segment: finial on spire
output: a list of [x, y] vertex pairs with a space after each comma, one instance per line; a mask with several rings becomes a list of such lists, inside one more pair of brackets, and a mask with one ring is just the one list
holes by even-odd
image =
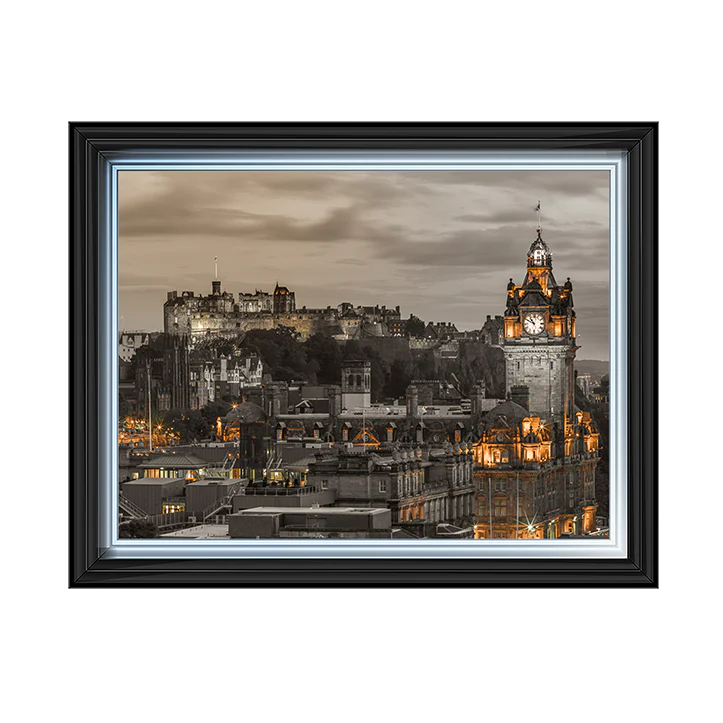
[[538, 217], [538, 226], [537, 224], [538, 236], [541, 229], [541, 201], [538, 200], [538, 203], [535, 209], [537, 213]]
[[218, 257], [216, 256], [214, 257], [215, 271], [215, 280], [218, 280]]

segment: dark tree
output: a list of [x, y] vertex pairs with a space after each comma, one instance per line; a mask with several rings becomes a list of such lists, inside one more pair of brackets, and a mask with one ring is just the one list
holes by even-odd
[[342, 354], [338, 343], [332, 337], [321, 334], [315, 334], [308, 339], [304, 345], [306, 355], [308, 362], [316, 365], [316, 374], [317, 382], [323, 384], [338, 384], [340, 379]]
[[243, 350], [254, 352], [260, 357], [266, 370], [274, 380], [285, 381], [297, 380], [314, 381], [317, 367], [314, 363], [308, 361], [302, 344], [298, 341], [299, 335], [295, 330], [285, 327], [281, 327], [271, 330], [252, 330], [247, 333], [243, 342]]
[[189, 444], [195, 441], [208, 438], [211, 434], [211, 429], [208, 421], [199, 410], [178, 409], [174, 409], [164, 413], [163, 420], [165, 426], [171, 429], [179, 434], [181, 444]]
[[401, 359], [394, 359], [391, 364], [389, 374], [384, 387], [384, 393], [386, 397], [397, 398], [404, 397], [407, 389], [412, 379], [412, 368], [410, 363]]
[[119, 524], [119, 538], [130, 538], [141, 539], [154, 538], [158, 537], [158, 530], [156, 525], [151, 521], [147, 519], [134, 519]]

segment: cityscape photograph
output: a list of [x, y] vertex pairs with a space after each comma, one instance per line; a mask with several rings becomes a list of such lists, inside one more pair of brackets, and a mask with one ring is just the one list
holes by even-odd
[[279, 539], [500, 540], [595, 538], [609, 535], [609, 174], [601, 171], [343, 171], [121, 171], [118, 183], [118, 371], [119, 537], [172, 540]]

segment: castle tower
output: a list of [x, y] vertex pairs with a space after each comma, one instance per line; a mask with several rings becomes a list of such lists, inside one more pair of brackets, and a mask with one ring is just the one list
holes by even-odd
[[342, 362], [342, 408], [371, 407], [371, 362], [360, 360], [350, 360]]
[[277, 281], [274, 291], [273, 302], [273, 314], [282, 314], [291, 313], [296, 310], [295, 301], [295, 292], [289, 291], [288, 287], [280, 286]]
[[504, 332], [502, 342], [506, 363], [506, 392], [510, 396], [514, 387], [529, 386], [529, 411], [545, 420], [555, 422], [563, 428], [572, 422], [574, 409], [574, 360], [577, 349], [575, 338], [575, 313], [573, 309], [572, 285], [569, 279], [562, 287], [557, 285], [552, 270], [552, 253], [542, 237], [540, 228], [528, 252], [526, 277], [520, 287], [511, 280], [507, 287], [507, 305], [504, 315]]

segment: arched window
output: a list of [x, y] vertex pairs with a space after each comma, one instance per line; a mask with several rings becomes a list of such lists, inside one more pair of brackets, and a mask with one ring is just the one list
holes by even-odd
[[506, 498], [501, 497], [494, 499], [494, 517], [505, 517], [507, 514], [507, 502]]
[[349, 375], [348, 378], [348, 386], [351, 387], [352, 387], [354, 383], [353, 380], [353, 375]]
[[356, 377], [356, 383], [357, 387], [361, 387], [362, 382], [361, 381], [361, 375], [357, 374]]

